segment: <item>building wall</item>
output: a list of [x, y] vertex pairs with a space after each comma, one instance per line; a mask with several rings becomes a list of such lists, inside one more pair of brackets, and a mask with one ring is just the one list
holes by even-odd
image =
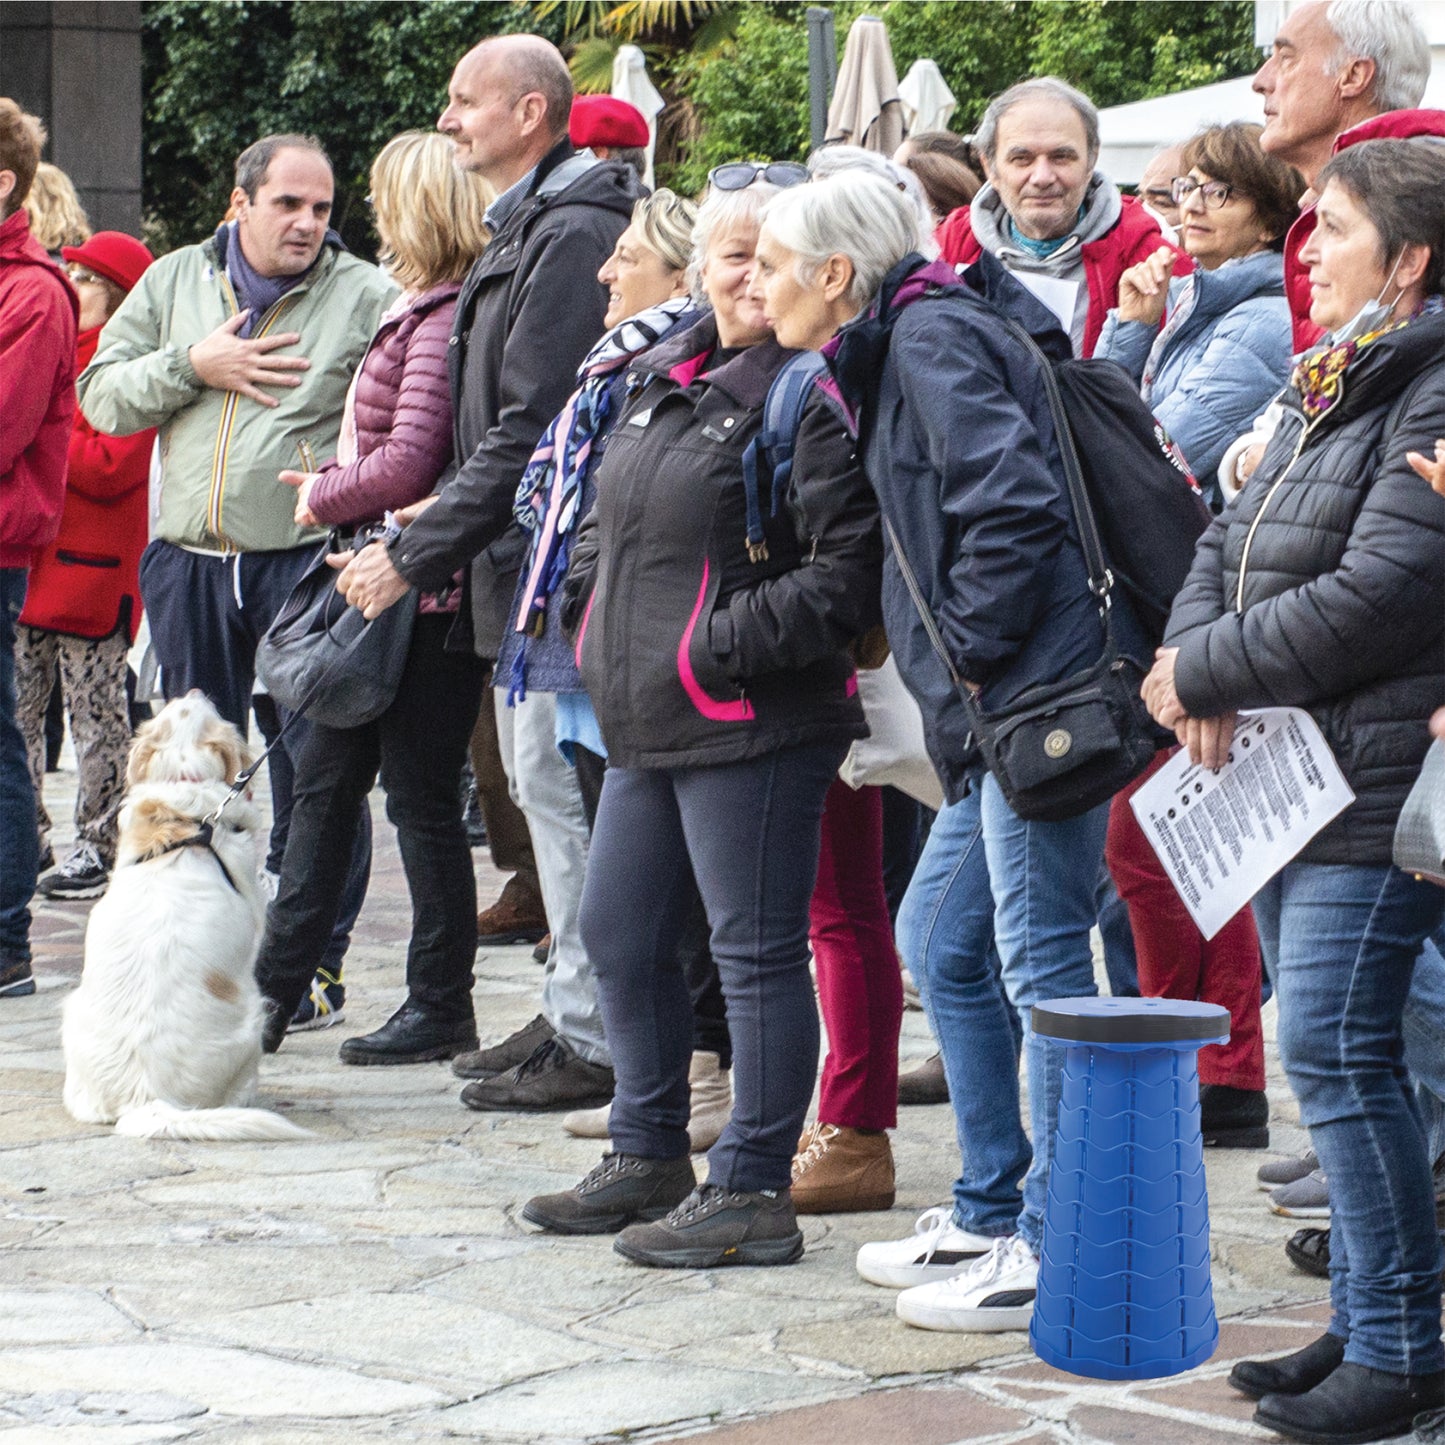
[[142, 141], [140, 0], [60, 0], [56, 3], [32, 3], [28, 0], [0, 0], [0, 92], [43, 119], [50, 133], [46, 157], [67, 173], [76, 186], [93, 227], [139, 235], [141, 216]]

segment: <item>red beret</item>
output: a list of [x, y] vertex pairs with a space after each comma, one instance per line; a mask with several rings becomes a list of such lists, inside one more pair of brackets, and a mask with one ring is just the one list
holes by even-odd
[[155, 258], [144, 244], [128, 235], [113, 231], [102, 231], [94, 234], [80, 246], [62, 247], [62, 256], [68, 262], [76, 263], [109, 280], [129, 292]]
[[569, 125], [570, 140], [576, 147], [598, 146], [625, 148], [644, 147], [650, 142], [648, 123], [640, 110], [626, 101], [609, 95], [578, 95], [573, 102]]

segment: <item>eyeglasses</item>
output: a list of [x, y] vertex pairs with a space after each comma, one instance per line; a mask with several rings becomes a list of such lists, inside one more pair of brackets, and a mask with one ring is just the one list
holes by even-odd
[[1171, 185], [1170, 192], [1175, 203], [1181, 205], [1197, 190], [1200, 191], [1204, 204], [1207, 208], [1217, 210], [1224, 207], [1236, 189], [1230, 184], [1218, 181], [1210, 181], [1200, 182], [1189, 176], [1174, 177]]
[[104, 278], [80, 266], [71, 266], [68, 271], [69, 277], [74, 284], [81, 284], [102, 283]]
[[737, 162], [724, 164], [713, 169], [708, 176], [708, 184], [716, 190], [735, 191], [745, 189], [760, 178], [772, 185], [782, 188], [798, 185], [811, 179], [807, 166], [794, 162], [781, 162], [765, 163]]
[[1142, 195], [1151, 202], [1166, 204], [1170, 203], [1175, 199], [1172, 182], [1170, 186], [1155, 186], [1143, 188]]

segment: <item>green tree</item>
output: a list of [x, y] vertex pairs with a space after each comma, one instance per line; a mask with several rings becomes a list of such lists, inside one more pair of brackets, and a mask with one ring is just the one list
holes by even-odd
[[392, 0], [353, 0], [345, 5], [284, 3], [280, 0], [228, 0], [224, 3], [166, 0], [143, 7], [145, 136], [144, 198], [147, 239], [161, 251], [201, 239], [215, 228], [228, 206], [234, 158], [251, 140], [273, 131], [298, 131], [317, 135], [332, 157], [338, 185], [333, 223], [351, 248], [372, 255], [376, 242], [363, 204], [371, 161], [385, 142], [404, 128], [431, 128], [445, 103], [447, 81], [456, 58], [485, 35], [538, 27], [527, 6], [462, 0], [447, 4], [396, 3]]

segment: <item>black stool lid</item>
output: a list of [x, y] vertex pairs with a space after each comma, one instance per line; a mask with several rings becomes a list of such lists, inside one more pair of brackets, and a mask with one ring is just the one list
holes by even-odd
[[1049, 1000], [1032, 1006], [1032, 1027], [1035, 1034], [1068, 1042], [1112, 1044], [1166, 1044], [1192, 1042], [1209, 1043], [1227, 1038], [1229, 1033], [1229, 1013], [1222, 1005], [1164, 998], [1087, 997]]

